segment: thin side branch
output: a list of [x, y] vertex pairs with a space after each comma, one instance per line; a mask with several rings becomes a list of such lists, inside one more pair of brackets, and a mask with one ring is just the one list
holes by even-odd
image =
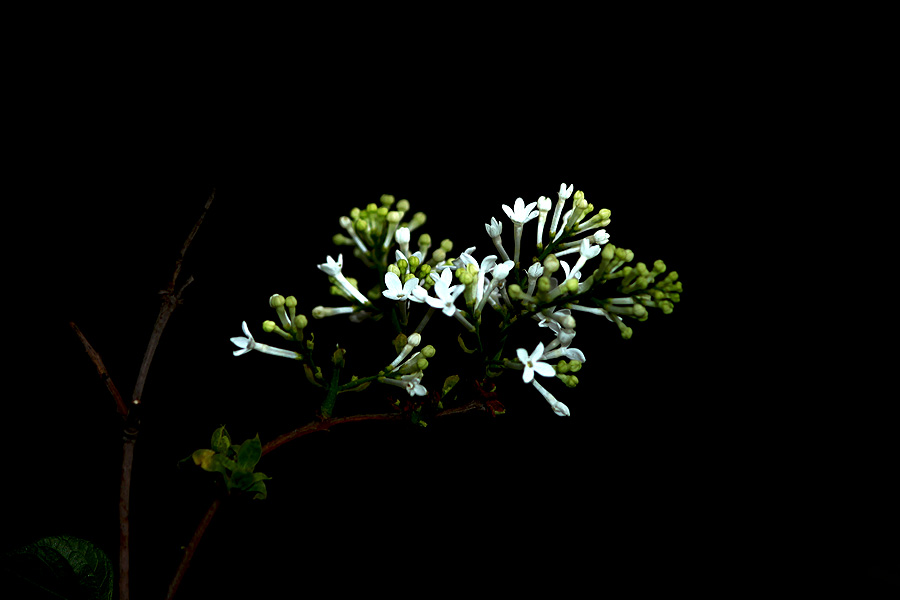
[[[265, 455], [289, 442], [319, 431], [327, 431], [337, 425], [348, 423], [377, 420], [388, 421], [402, 421], [407, 419], [406, 415], [399, 413], [381, 413], [379, 414], [362, 414], [311, 422], [306, 425], [279, 436], [262, 446], [261, 454]], [[167, 600], [172, 600], [185, 574], [198, 545], [209, 525], [221, 501], [220, 498], [215, 500], [207, 511], [194, 533], [190, 542], [186, 547], [177, 571], [170, 585]], [[463, 406], [438, 412], [435, 417], [464, 413], [475, 410], [486, 411], [484, 404], [476, 399]]]
[[68, 323], [82, 343], [87, 353], [94, 365], [98, 373], [115, 401], [118, 414], [124, 418], [128, 414], [128, 410], [123, 399], [105, 366], [99, 353], [95, 350], [81, 331], [74, 322]]

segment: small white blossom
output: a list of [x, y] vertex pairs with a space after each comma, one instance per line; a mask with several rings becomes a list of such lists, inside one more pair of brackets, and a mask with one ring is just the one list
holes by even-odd
[[272, 347], [266, 344], [256, 342], [249, 330], [245, 320], [242, 324], [242, 329], [246, 337], [233, 337], [229, 340], [236, 345], [240, 349], [232, 351], [234, 356], [239, 356], [247, 353], [253, 350], [272, 355], [295, 359], [299, 359], [303, 357], [296, 352]]
[[502, 205], [503, 210], [514, 224], [521, 225], [535, 218], [539, 215], [538, 211], [532, 210], [538, 203], [533, 201], [526, 206], [522, 198], [517, 198], [512, 209], [506, 204]]
[[486, 230], [500, 255], [503, 260], [509, 260], [509, 257], [502, 245], [501, 232], [502, 234], [502, 222], [497, 221], [494, 217], [491, 217], [491, 224], [485, 224]]
[[536, 379], [532, 380], [532, 384], [547, 401], [555, 413], [560, 416], [570, 416], [570, 412], [567, 406], [561, 402], [555, 399], [553, 395], [540, 385]]
[[409, 244], [411, 236], [410, 228], [406, 227], [399, 227], [395, 233], [395, 239], [405, 257], [409, 254]]
[[339, 254], [338, 258], [336, 261], [329, 256], [326, 257], [326, 263], [316, 265], [318, 268], [330, 276], [335, 276], [341, 272], [343, 263], [342, 258], [342, 254]]
[[399, 387], [405, 389], [410, 396], [424, 396], [428, 394], [427, 389], [420, 383], [423, 376], [423, 371], [416, 371], [418, 372], [402, 376], [398, 379], [390, 378], [378, 378], [383, 383]]
[[512, 209], [506, 203], [501, 206], [514, 225], [514, 253], [513, 262], [519, 263], [522, 230], [523, 224], [539, 216], [538, 210], [532, 210], [537, 205], [537, 201], [525, 205], [522, 198], [517, 198]]
[[547, 216], [552, 204], [550, 199], [542, 196], [538, 199], [537, 204], [539, 215], [537, 234], [537, 246], [542, 248], [542, 241], [543, 231]]
[[389, 271], [385, 273], [384, 281], [387, 289], [382, 291], [383, 296], [396, 301], [413, 299], [413, 294], [419, 283], [419, 279], [414, 277], [408, 279], [405, 283], [401, 283], [400, 278], [394, 273]]
[[530, 356], [524, 348], [517, 349], [517, 356], [520, 362], [524, 365], [523, 380], [526, 383], [531, 383], [534, 378], [535, 372], [545, 377], [553, 377], [556, 373], [554, 369], [549, 363], [541, 362], [540, 359], [544, 351], [544, 346], [542, 342], [539, 342], [534, 352], [532, 352]]
[[562, 183], [558, 193], [558, 199], [551, 223], [550, 232], [551, 236], [557, 233], [560, 216], [566, 200], [570, 197], [573, 191], [573, 184], [570, 184], [567, 189], [565, 185], [566, 184]]
[[371, 304], [369, 300], [354, 286], [345, 278], [341, 271], [343, 264], [341, 253], [336, 261], [329, 256], [326, 257], [326, 263], [318, 264], [317, 267], [331, 277], [335, 278], [335, 281], [347, 294], [352, 296], [362, 304], [367, 305]]
[[435, 278], [435, 283], [433, 287], [437, 298], [433, 298], [429, 296], [425, 298], [426, 302], [432, 307], [441, 309], [443, 313], [449, 316], [454, 316], [458, 310], [455, 305], [455, 301], [463, 292], [465, 286], [459, 285], [455, 286], [451, 289], [445, 280], [442, 273], [441, 277]]

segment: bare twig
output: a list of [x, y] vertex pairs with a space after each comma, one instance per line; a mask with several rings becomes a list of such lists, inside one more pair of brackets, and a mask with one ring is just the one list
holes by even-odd
[[185, 254], [196, 234], [214, 198], [215, 190], [209, 196], [199, 218], [185, 240], [176, 263], [173, 275], [166, 289], [161, 292], [162, 298], [160, 310], [144, 355], [132, 396], [132, 408], [127, 411], [123, 450], [122, 475], [120, 489], [119, 509], [120, 515], [119, 582], [119, 600], [129, 600], [130, 530], [129, 513], [132, 467], [134, 447], [139, 431], [139, 421], [136, 410], [140, 407], [141, 399], [149, 368], [166, 324], [177, 306], [181, 303], [183, 290], [194, 280], [190, 277], [176, 292], [175, 288]]
[[104, 382], [113, 398], [116, 403], [117, 411], [124, 419], [128, 412], [128, 409], [104, 364], [100, 355], [92, 346], [84, 335], [74, 322], [70, 322], [70, 326], [83, 344], [88, 355], [94, 364], [97, 371], [101, 378]]

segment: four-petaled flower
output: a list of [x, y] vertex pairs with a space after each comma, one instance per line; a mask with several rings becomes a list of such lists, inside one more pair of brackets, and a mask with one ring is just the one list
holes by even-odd
[[554, 369], [549, 363], [539, 361], [544, 351], [544, 346], [542, 342], [539, 342], [534, 352], [532, 352], [530, 356], [524, 348], [517, 349], [517, 356], [520, 362], [524, 365], [523, 380], [526, 383], [531, 383], [534, 378], [535, 372], [545, 377], [553, 377], [556, 373]]
[[242, 324], [242, 329], [246, 337], [233, 337], [229, 340], [236, 345], [240, 349], [232, 351], [234, 356], [240, 356], [254, 350], [268, 354], [294, 359], [300, 359], [303, 357], [298, 353], [293, 351], [271, 347], [269, 345], [256, 342], [249, 330], [245, 320]]
[[385, 273], [385, 284], [388, 289], [382, 291], [383, 296], [390, 299], [399, 301], [402, 300], [414, 300], [413, 295], [414, 290], [418, 287], [419, 282], [418, 278], [412, 277], [402, 284], [399, 277], [394, 273], [390, 271]]
[[456, 299], [463, 293], [465, 286], [461, 285], [455, 286], [451, 289], [445, 280], [442, 272], [442, 277], [435, 278], [435, 282], [433, 288], [438, 298], [433, 298], [429, 296], [425, 297], [425, 301], [432, 307], [442, 309], [443, 313], [449, 316], [454, 316], [457, 311], [455, 304]]
[[537, 202], [531, 202], [526, 206], [522, 198], [517, 198], [512, 209], [506, 204], [501, 205], [503, 209], [512, 222], [520, 225], [526, 223], [539, 215], [538, 211], [533, 209], [537, 206]]

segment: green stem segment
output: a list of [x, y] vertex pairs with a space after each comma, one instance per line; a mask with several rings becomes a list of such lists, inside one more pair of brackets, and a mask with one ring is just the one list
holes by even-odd
[[340, 369], [336, 364], [332, 371], [332, 376], [328, 388], [326, 397], [321, 406], [322, 417], [328, 419], [331, 417], [339, 390], [338, 382]]

